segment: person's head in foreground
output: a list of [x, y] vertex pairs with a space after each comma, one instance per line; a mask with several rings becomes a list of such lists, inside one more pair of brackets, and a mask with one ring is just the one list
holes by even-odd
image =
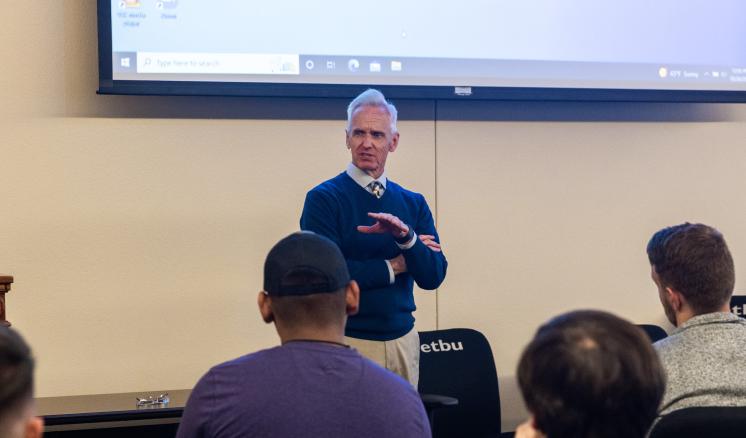
[[357, 313], [359, 302], [359, 289], [356, 282], [351, 281], [346, 262], [340, 250], [331, 240], [311, 232], [297, 232], [286, 237], [280, 241], [270, 250], [264, 265], [264, 290], [258, 294], [258, 302], [262, 318], [266, 323], [274, 322], [279, 335], [283, 343], [294, 340], [318, 340], [341, 344], [344, 340], [344, 329], [347, 316]]
[[33, 383], [34, 361], [29, 347], [15, 330], [0, 325], [0, 437], [6, 438], [27, 437], [38, 437], [42, 435], [43, 429], [42, 419], [35, 416], [33, 397]]
[[735, 271], [733, 259], [722, 234], [714, 228], [701, 224], [684, 223], [662, 229], [654, 234], [647, 245], [647, 252], [651, 267], [651, 276], [658, 289], [660, 299], [667, 317], [672, 324], [678, 327], [694, 316], [710, 313], [730, 311], [729, 305], [735, 282]]
[[516, 437], [632, 438], [645, 436], [656, 417], [658, 408], [664, 393], [665, 381], [663, 370], [649, 339], [640, 328], [623, 319], [603, 311], [583, 310], [559, 315], [540, 327], [534, 338], [523, 352], [517, 371], [519, 386], [532, 418], [517, 429]]

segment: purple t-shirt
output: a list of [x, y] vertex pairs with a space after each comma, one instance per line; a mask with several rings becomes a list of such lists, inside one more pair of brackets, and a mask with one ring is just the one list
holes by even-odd
[[421, 399], [409, 383], [360, 355], [356, 350], [324, 343], [300, 341], [250, 354], [214, 367], [198, 382], [189, 399], [176, 437], [327, 437], [386, 438], [431, 437], [430, 427]]

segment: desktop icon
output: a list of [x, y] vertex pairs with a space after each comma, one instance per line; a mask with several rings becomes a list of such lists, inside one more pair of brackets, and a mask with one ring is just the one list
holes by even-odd
[[360, 64], [358, 60], [356, 59], [350, 59], [348, 62], [348, 69], [352, 72], [356, 72], [359, 70]]
[[119, 3], [119, 7], [123, 9], [124, 8], [139, 8], [141, 5], [140, 0], [121, 0]]
[[121, 67], [128, 68], [130, 67], [130, 58], [128, 57], [124, 57], [120, 59], [120, 63]]
[[400, 61], [391, 61], [390, 66], [391, 71], [393, 72], [397, 72], [402, 71], [402, 62]]
[[376, 61], [369, 63], [369, 68], [370, 72], [380, 72], [381, 70], [381, 64], [378, 62], [374, 62]]
[[666, 78], [668, 75], [668, 69], [665, 67], [660, 67], [658, 73], [661, 78]]
[[314, 61], [309, 59], [305, 62], [305, 66], [307, 70], [313, 70], [315, 66]]
[[332, 60], [327, 60], [326, 63], [326, 69], [328, 70], [332, 70], [336, 69], [336, 62]]
[[156, 8], [159, 9], [172, 9], [177, 7], [178, 5], [178, 0], [159, 0], [156, 4]]

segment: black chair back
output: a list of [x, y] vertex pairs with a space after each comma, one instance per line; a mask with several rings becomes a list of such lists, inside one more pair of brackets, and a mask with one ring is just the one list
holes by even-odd
[[662, 417], [652, 428], [649, 438], [688, 438], [719, 437], [746, 437], [746, 407], [692, 407], [674, 411]]
[[421, 348], [419, 389], [420, 393], [438, 394], [457, 398], [459, 405], [437, 410], [432, 414], [433, 438], [468, 437], [472, 438], [500, 436], [501, 428], [500, 403], [498, 379], [491, 349], [487, 340], [480, 332], [470, 329], [457, 328], [424, 332], [419, 332]]
[[659, 326], [650, 324], [638, 324], [638, 327], [642, 328], [646, 333], [650, 339], [653, 343], [668, 336], [664, 329]]

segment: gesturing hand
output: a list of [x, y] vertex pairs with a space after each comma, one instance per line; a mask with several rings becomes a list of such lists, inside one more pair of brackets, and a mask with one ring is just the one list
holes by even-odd
[[399, 219], [398, 217], [388, 213], [373, 213], [371, 212], [367, 215], [377, 221], [372, 226], [366, 226], [362, 225], [357, 227], [357, 231], [368, 234], [377, 234], [390, 233], [396, 238], [400, 238], [407, 235], [409, 231], [409, 226]]
[[441, 245], [436, 241], [435, 240], [435, 236], [433, 235], [419, 235], [419, 238], [422, 242], [424, 244], [429, 248], [435, 252], [441, 252]]

